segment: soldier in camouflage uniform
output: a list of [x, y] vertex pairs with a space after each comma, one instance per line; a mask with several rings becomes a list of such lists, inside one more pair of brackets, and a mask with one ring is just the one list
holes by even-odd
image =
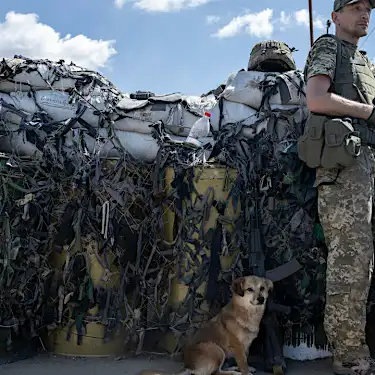
[[[362, 144], [361, 153], [353, 166], [340, 169], [317, 168], [315, 185], [318, 189], [318, 207], [320, 219], [324, 232], [328, 249], [326, 284], [326, 297], [325, 328], [328, 339], [333, 348], [333, 373], [338, 374], [375, 374], [374, 362], [370, 358], [365, 339], [366, 307], [372, 274], [374, 253], [372, 220], [373, 216], [375, 164], [372, 147]], [[357, 46], [359, 39], [367, 34], [371, 12], [375, 5], [375, 0], [335, 0], [332, 19], [336, 27], [336, 39], [327, 35], [318, 39], [309, 52], [305, 69], [305, 77], [307, 84], [307, 104], [310, 112], [335, 117], [348, 117], [360, 119], [370, 128], [375, 126], [374, 106], [370, 104], [375, 96], [375, 78], [371, 73], [372, 65], [364, 54], [359, 51]], [[353, 65], [357, 64], [361, 71], [360, 89], [371, 99], [367, 104], [352, 92], [345, 92], [346, 88], [338, 93], [335, 86], [336, 57], [340, 41], [343, 58], [348, 58], [347, 69], [343, 74], [339, 73], [338, 78], [346, 74], [350, 79], [345, 81], [342, 87], [348, 87], [348, 81], [358, 82]]]

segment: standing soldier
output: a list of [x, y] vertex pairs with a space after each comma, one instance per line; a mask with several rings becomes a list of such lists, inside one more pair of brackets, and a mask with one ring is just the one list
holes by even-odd
[[[306, 129], [310, 128], [310, 139], [317, 141], [308, 151], [303, 150], [303, 143], [298, 144], [304, 153], [318, 159], [315, 184], [318, 188], [318, 210], [328, 249], [326, 284], [326, 292], [325, 329], [334, 354], [333, 369], [334, 374], [357, 374], [366, 375], [375, 374], [374, 362], [370, 358], [365, 339], [366, 307], [372, 274], [374, 251], [372, 225], [374, 198], [375, 161], [373, 152], [375, 140], [371, 144], [371, 128], [375, 128], [375, 109], [373, 102], [375, 95], [375, 79], [371, 69], [373, 68], [365, 53], [360, 51], [357, 46], [360, 38], [367, 35], [371, 12], [375, 5], [375, 0], [335, 0], [332, 16], [336, 29], [336, 35], [324, 35], [315, 42], [309, 54], [305, 69], [305, 77], [307, 84], [307, 103], [310, 114]], [[357, 134], [354, 130], [360, 131], [360, 142]]]

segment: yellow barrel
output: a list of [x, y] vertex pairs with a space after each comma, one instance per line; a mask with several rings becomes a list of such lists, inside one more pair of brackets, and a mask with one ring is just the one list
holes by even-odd
[[54, 354], [59, 355], [77, 357], [102, 357], [117, 356], [123, 354], [123, 342], [124, 344], [123, 335], [116, 337], [105, 343], [103, 340], [105, 328], [103, 324], [92, 323], [88, 323], [86, 327], [88, 331], [84, 334], [81, 346], [77, 344], [77, 338], [74, 325], [71, 330], [71, 336], [69, 341], [66, 340], [67, 328], [61, 329], [57, 329], [53, 334], [53, 338]]
[[[124, 338], [123, 331], [117, 336], [113, 332], [112, 337], [109, 341], [104, 342], [105, 327], [102, 323], [88, 321], [86, 325], [86, 331], [82, 338], [81, 346], [77, 344], [77, 333], [74, 323], [70, 330], [70, 341], [66, 339], [68, 330], [68, 326], [62, 328], [58, 328], [51, 332], [46, 341], [49, 349], [57, 355], [71, 356], [98, 357], [116, 356], [122, 354], [124, 345]], [[101, 264], [105, 264], [103, 257], [98, 255], [98, 245], [96, 241], [92, 240], [90, 237], [82, 238], [82, 250], [86, 257], [90, 276], [94, 287], [102, 287], [106, 289], [118, 288], [120, 285], [120, 277], [118, 269], [113, 265], [114, 255], [109, 252], [107, 259], [109, 265], [109, 269], [105, 269]], [[65, 249], [60, 253], [55, 252], [52, 261], [54, 267], [63, 271], [66, 263], [67, 259], [69, 253]], [[88, 311], [88, 315], [94, 316], [98, 312], [98, 307], [96, 306]], [[101, 259], [101, 262], [97, 259]]]
[[[237, 171], [226, 167], [216, 165], [202, 168], [198, 167], [194, 169], [194, 185], [198, 193], [206, 196], [211, 190], [210, 194], [214, 194], [213, 198], [218, 201], [224, 201], [227, 199], [237, 175]], [[169, 303], [172, 309], [176, 311], [187, 295], [189, 287], [179, 280], [176, 275], [172, 281]], [[172, 242], [174, 238], [175, 214], [172, 209], [168, 207], [165, 211], [164, 222], [164, 234], [166, 241]], [[160, 344], [163, 349], [169, 352], [174, 352], [176, 348], [178, 338], [173, 332], [168, 332]], [[224, 215], [228, 222], [232, 222], [239, 217], [240, 210], [239, 203], [236, 212], [234, 212], [232, 201], [230, 197]], [[220, 254], [221, 268], [224, 270], [230, 269], [236, 258], [237, 252], [231, 255], [225, 254]], [[208, 219], [204, 224], [204, 234], [210, 229], [216, 227], [216, 221], [219, 215], [216, 209], [212, 208]], [[171, 184], [175, 177], [173, 168], [168, 168], [165, 175], [166, 189], [168, 192], [172, 189]], [[197, 292], [204, 295], [206, 291], [206, 282], [202, 282]], [[234, 228], [232, 224], [223, 225], [228, 232], [233, 232]], [[208, 311], [208, 306], [205, 300], [200, 307], [202, 311]], [[210, 256], [210, 249], [204, 248], [205, 253]], [[189, 262], [189, 256], [187, 253], [184, 262]], [[196, 194], [192, 193], [191, 200], [195, 200]], [[189, 275], [185, 274], [184, 277]]]

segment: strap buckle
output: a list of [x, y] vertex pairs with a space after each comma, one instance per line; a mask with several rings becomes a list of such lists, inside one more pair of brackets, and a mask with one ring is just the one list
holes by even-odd
[[259, 186], [259, 190], [262, 192], [265, 192], [272, 188], [272, 181], [270, 177], [262, 176], [260, 180]]

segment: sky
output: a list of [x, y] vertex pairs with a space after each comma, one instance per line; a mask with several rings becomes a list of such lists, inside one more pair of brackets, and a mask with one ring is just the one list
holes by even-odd
[[[15, 55], [73, 62], [83, 67], [99, 71], [115, 84], [121, 91], [129, 93], [138, 90], [150, 91], [159, 94], [178, 92], [188, 95], [200, 95], [224, 83], [231, 73], [247, 67], [250, 52], [256, 42], [272, 39], [280, 40], [297, 49], [294, 55], [298, 70], [303, 68], [310, 45], [308, 18], [308, 0], [258, 0], [48, 0], [1, 0], [0, 5], [0, 57], [11, 57]], [[314, 12], [314, 39], [326, 32], [326, 22], [331, 16], [333, 0], [312, 0]], [[372, 60], [375, 56], [375, 32], [368, 37], [362, 47]], [[373, 18], [369, 30], [375, 26]], [[329, 31], [334, 33], [334, 24]]]

